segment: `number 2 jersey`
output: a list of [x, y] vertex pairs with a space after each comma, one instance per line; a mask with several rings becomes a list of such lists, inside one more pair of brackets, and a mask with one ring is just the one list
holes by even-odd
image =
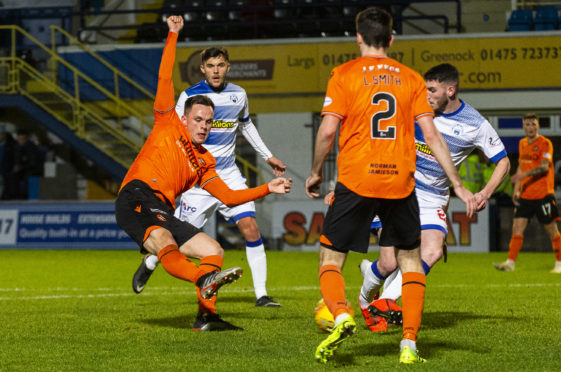
[[[457, 168], [463, 160], [464, 161], [474, 149], [478, 148], [494, 163], [507, 156], [504, 145], [492, 126], [480, 113], [467, 103], [462, 101], [459, 109], [451, 113], [438, 115], [434, 120], [435, 125], [443, 137], [449, 148], [452, 161]], [[416, 194], [428, 194], [440, 206], [447, 205], [449, 196], [449, 179], [424, 141], [423, 134], [419, 126], [415, 124], [415, 137], [417, 156], [415, 179]]]
[[358, 195], [372, 198], [401, 199], [406, 197], [414, 190], [415, 154], [415, 120], [424, 116], [434, 116], [433, 110], [428, 103], [425, 82], [418, 73], [393, 59], [384, 57], [363, 56], [334, 68], [329, 79], [322, 115], [333, 115], [342, 121], [339, 132], [338, 181]]

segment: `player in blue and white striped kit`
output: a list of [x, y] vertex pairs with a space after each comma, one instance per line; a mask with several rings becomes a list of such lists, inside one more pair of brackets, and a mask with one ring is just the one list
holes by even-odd
[[[183, 115], [185, 101], [191, 96], [202, 95], [209, 97], [215, 105], [213, 126], [204, 146], [216, 158], [216, 170], [221, 179], [232, 189], [247, 189], [246, 180], [236, 165], [235, 147], [238, 129], [256, 151], [271, 167], [276, 176], [284, 175], [286, 167], [278, 158], [274, 157], [262, 140], [249, 115], [247, 94], [242, 87], [226, 81], [226, 76], [230, 69], [229, 56], [226, 49], [213, 47], [204, 50], [201, 54], [201, 72], [206, 76], [204, 80], [192, 86], [180, 94], [176, 107], [177, 115]], [[228, 207], [204, 190], [197, 186], [182, 194], [180, 203], [175, 212], [175, 216], [201, 229], [217, 209], [228, 221], [237, 223], [238, 227], [246, 241], [246, 254], [252, 273], [257, 307], [277, 307], [281, 305], [268, 296], [266, 288], [267, 264], [263, 242], [255, 218], [255, 204], [251, 202], [234, 207]], [[157, 263], [157, 257], [148, 257], [143, 263], [149, 269], [154, 269]], [[138, 281], [143, 286], [152, 272], [142, 271], [142, 264], [135, 277], [143, 276], [147, 279]]]
[[[506, 176], [510, 168], [510, 163], [503, 143], [490, 123], [476, 110], [458, 97], [459, 74], [456, 68], [449, 64], [441, 64], [430, 69], [425, 75], [429, 103], [437, 115], [433, 121], [448, 145], [453, 163], [458, 167], [475, 149], [481, 150], [487, 158], [496, 164], [496, 168], [484, 188], [475, 194], [478, 210], [485, 208], [488, 199]], [[449, 180], [425, 143], [421, 131], [416, 127], [416, 150], [417, 155], [415, 177], [415, 191], [419, 204], [421, 227], [421, 256], [425, 275], [429, 272], [431, 267], [443, 256], [443, 245], [448, 231], [446, 212], [449, 201]], [[378, 313], [390, 313], [393, 306], [383, 301], [387, 299], [396, 300], [401, 296], [401, 276], [398, 270], [385, 279], [384, 268], [378, 270], [380, 265], [374, 270], [370, 270], [376, 263], [372, 264], [366, 260], [361, 263], [361, 271], [373, 281], [365, 280], [359, 298], [361, 308], [366, 308], [381, 284], [386, 279], [382, 296], [372, 304], [381, 303], [384, 308]], [[387, 262], [392, 262], [393, 249], [387, 249]], [[373, 331], [384, 330], [384, 327], [369, 327]], [[388, 247], [381, 247], [381, 257]], [[377, 271], [381, 276], [376, 277], [373, 271]]]

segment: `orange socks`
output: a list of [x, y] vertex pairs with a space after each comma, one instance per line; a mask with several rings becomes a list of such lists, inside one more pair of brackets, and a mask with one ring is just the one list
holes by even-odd
[[204, 271], [200, 269], [185, 256], [181, 253], [180, 253], [177, 245], [170, 245], [162, 249], [158, 254], [158, 258], [165, 270], [171, 275], [180, 279], [195, 283], [199, 277], [205, 273]]
[[552, 239], [551, 238], [553, 250], [555, 254], [556, 258], [556, 261], [561, 261], [561, 234], [559, 234]]
[[510, 240], [508, 258], [509, 259], [513, 261], [516, 261], [518, 255], [522, 247], [523, 243], [523, 235], [514, 235], [514, 233], [511, 237], [511, 242]]
[[325, 265], [320, 268], [319, 272], [320, 290], [324, 300], [328, 308], [335, 318], [342, 313], [348, 312], [345, 293], [345, 282], [340, 269], [334, 265]]
[[422, 314], [424, 305], [425, 288], [426, 286], [425, 274], [414, 272], [407, 272], [402, 275], [403, 282], [402, 287], [403, 334], [403, 339], [408, 339], [416, 341], [418, 331], [420, 327]]
[[[158, 257], [163, 267], [169, 274], [177, 278], [195, 283], [201, 276], [214, 271], [220, 271], [223, 263], [223, 258], [216, 255], [203, 257], [200, 261], [199, 268], [180, 252], [177, 245], [169, 245], [159, 252]], [[209, 299], [203, 299], [200, 295], [200, 289], [196, 287], [199, 306], [199, 312], [208, 313], [215, 313], [216, 295]]]
[[[200, 261], [199, 269], [204, 271], [203, 275], [210, 272], [216, 271], [220, 271], [223, 263], [223, 258], [219, 256], [215, 255], [213, 256], [209, 256], [203, 257]], [[199, 312], [204, 313], [216, 313], [216, 303], [217, 297], [216, 295], [209, 299], [203, 299], [200, 294], [200, 290], [199, 287], [196, 287], [198, 302], [198, 306]]]

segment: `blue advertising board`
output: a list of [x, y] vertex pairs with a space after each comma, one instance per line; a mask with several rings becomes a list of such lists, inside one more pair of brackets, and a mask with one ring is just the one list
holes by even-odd
[[114, 207], [114, 202], [84, 202], [66, 203], [39, 202], [35, 203], [0, 203], [0, 248], [67, 249], [137, 249], [138, 247], [116, 223]]

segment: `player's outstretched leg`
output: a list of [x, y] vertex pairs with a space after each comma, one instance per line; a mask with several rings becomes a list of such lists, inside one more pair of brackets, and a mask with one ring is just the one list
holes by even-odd
[[335, 351], [341, 343], [348, 337], [354, 335], [356, 328], [356, 324], [353, 318], [348, 314], [342, 314], [342, 318], [338, 324], [334, 325], [333, 331], [331, 333], [327, 338], [320, 343], [316, 350], [315, 355], [316, 360], [321, 363], [325, 363], [329, 360], [333, 358]]
[[[359, 295], [358, 303], [362, 314], [366, 324], [369, 330], [373, 332], [385, 332], [388, 328], [386, 319], [382, 317], [378, 316], [372, 316], [368, 308], [361, 305], [360, 294]], [[380, 296], [377, 294], [375, 296], [375, 301]]]
[[402, 312], [402, 308], [393, 300], [387, 299], [379, 299], [372, 302], [368, 309], [373, 316], [379, 316], [387, 319], [389, 323], [397, 325], [401, 325], [403, 322]]
[[142, 292], [146, 284], [156, 267], [159, 262], [157, 256], [149, 254], [144, 256], [142, 260], [140, 265], [133, 276], [132, 283], [132, 287], [134, 292], [138, 294]]
[[217, 293], [220, 288], [224, 285], [229, 284], [237, 280], [242, 276], [243, 270], [239, 267], [235, 267], [220, 271], [216, 271], [208, 273], [202, 276], [198, 279], [196, 285], [200, 288], [201, 297], [205, 299], [209, 299]]

